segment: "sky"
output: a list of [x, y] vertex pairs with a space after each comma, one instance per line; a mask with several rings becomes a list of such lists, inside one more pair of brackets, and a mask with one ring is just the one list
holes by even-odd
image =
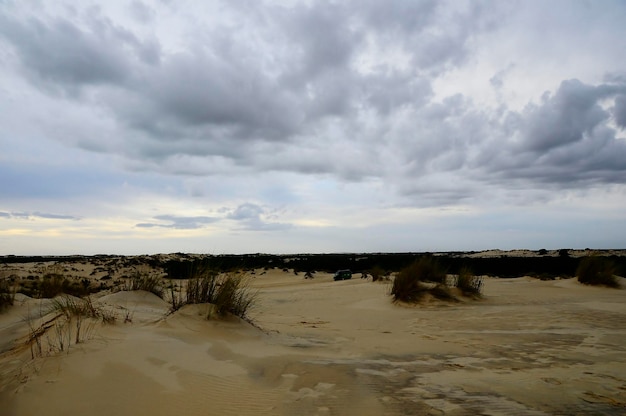
[[384, 0], [307, 1], [273, 0], [216, 0], [90, 1], [0, 0], [0, 254], [18, 255], [200, 253], [286, 253], [466, 251], [491, 249], [626, 248], [626, 1], [545, 0]]

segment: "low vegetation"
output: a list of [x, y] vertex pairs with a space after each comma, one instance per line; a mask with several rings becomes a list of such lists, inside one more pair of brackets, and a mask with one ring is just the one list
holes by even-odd
[[53, 298], [61, 294], [66, 294], [79, 297], [85, 296], [99, 289], [91, 285], [91, 281], [86, 278], [69, 278], [64, 274], [64, 270], [56, 265], [43, 268], [37, 274], [31, 275], [22, 280], [16, 285], [17, 291], [30, 297], [41, 298]]
[[377, 281], [388, 281], [389, 279], [389, 272], [387, 272], [379, 266], [375, 266], [369, 270], [369, 273], [372, 277], [372, 281], [376, 282]]
[[87, 279], [83, 279], [79, 281], [71, 281], [65, 277], [60, 273], [52, 271], [45, 274], [40, 282], [37, 295], [41, 298], [52, 298], [60, 294], [67, 294], [80, 297], [87, 295], [90, 293], [89, 287], [91, 282]]
[[136, 291], [141, 290], [153, 293], [159, 297], [164, 299], [165, 290], [163, 286], [163, 280], [160, 275], [147, 268], [142, 268], [134, 271], [128, 279], [127, 279], [122, 287], [122, 290], [129, 291]]
[[618, 288], [619, 284], [615, 276], [616, 270], [615, 266], [610, 260], [603, 257], [595, 256], [590, 256], [582, 259], [580, 262], [576, 272], [577, 278], [580, 283], [591, 285], [601, 285], [614, 288]]
[[217, 315], [223, 316], [229, 313], [247, 320], [247, 315], [257, 298], [257, 292], [250, 289], [244, 276], [238, 273], [221, 274], [208, 268], [203, 268], [196, 271], [192, 277], [182, 284], [170, 286], [170, 299], [173, 311], [180, 309], [183, 305], [206, 303], [213, 304]]
[[60, 318], [64, 318], [63, 322], [57, 319], [55, 331], [62, 333], [63, 328], [67, 325], [69, 333], [68, 339], [71, 335], [70, 325], [73, 323], [75, 327], [74, 342], [77, 344], [83, 341], [93, 329], [93, 324], [86, 327], [82, 325], [89, 319], [100, 320], [104, 323], [114, 323], [116, 318], [113, 313], [102, 308], [95, 306], [89, 297], [82, 299], [76, 298], [69, 296], [64, 296], [53, 299], [49, 312], [56, 313]]
[[26, 344], [30, 349], [32, 358], [43, 357], [69, 350], [71, 345], [81, 343], [89, 339], [93, 336], [96, 326], [100, 322], [110, 325], [116, 321], [115, 313], [92, 303], [91, 298], [87, 297], [81, 299], [67, 295], [62, 295], [51, 300], [48, 307], [40, 310], [38, 314], [29, 313], [26, 319], [30, 329]]
[[417, 302], [426, 294], [437, 288], [434, 292], [439, 295], [444, 295], [446, 289], [439, 286], [445, 285], [445, 279], [446, 275], [434, 258], [429, 256], [426, 256], [419, 259], [398, 273], [393, 281], [390, 292], [393, 297], [394, 301], [413, 302]]
[[475, 276], [469, 268], [464, 267], [460, 271], [456, 282], [456, 286], [460, 289], [463, 294], [467, 296], [480, 296], [482, 292], [483, 280], [482, 276]]
[[0, 312], [1, 312], [13, 305], [15, 297], [15, 292], [14, 288], [11, 284], [9, 278], [4, 276], [0, 276]]
[[431, 256], [424, 256], [398, 273], [392, 283], [390, 293], [394, 301], [411, 302], [417, 302], [428, 294], [438, 299], [450, 301], [458, 301], [451, 288], [457, 287], [460, 292], [465, 296], [476, 297], [480, 297], [482, 292], [483, 280], [481, 276], [476, 276], [467, 268], [462, 268], [458, 276], [452, 279], [448, 279], [446, 272], [439, 264], [435, 258]]

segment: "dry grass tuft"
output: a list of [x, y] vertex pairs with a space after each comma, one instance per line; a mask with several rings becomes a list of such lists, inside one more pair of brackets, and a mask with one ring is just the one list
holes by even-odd
[[463, 268], [460, 272], [458, 276], [452, 279], [448, 279], [445, 271], [441, 268], [436, 259], [430, 256], [424, 256], [409, 266], [399, 272], [396, 276], [391, 286], [390, 293], [393, 297], [393, 301], [410, 302], [417, 302], [424, 298], [425, 295], [429, 294], [437, 299], [449, 301], [458, 301], [450, 288], [457, 287], [464, 296], [479, 298], [482, 292], [483, 280], [482, 276], [474, 276], [472, 272], [467, 268]]
[[225, 316], [229, 313], [249, 321], [248, 312], [255, 304], [257, 297], [257, 292], [250, 290], [248, 283], [244, 275], [235, 272], [226, 274], [220, 274], [213, 270], [205, 268], [194, 272], [194, 276], [180, 286], [170, 285], [170, 300], [173, 312], [188, 304], [206, 303], [213, 304], [218, 315]]
[[576, 273], [579, 282], [590, 285], [601, 285], [614, 288], [619, 288], [619, 284], [615, 276], [616, 269], [613, 263], [608, 259], [597, 256], [590, 256], [582, 259], [579, 264]]
[[476, 276], [472, 273], [470, 269], [466, 268], [462, 268], [459, 273], [458, 278], [456, 284], [461, 291], [464, 295], [469, 296], [480, 297], [482, 292], [483, 280], [482, 276]]
[[0, 276], [0, 313], [14, 304], [15, 294], [15, 288], [10, 282], [9, 278], [4, 276]]
[[390, 293], [393, 297], [394, 301], [411, 302], [417, 302], [428, 292], [433, 288], [432, 283], [445, 286], [446, 275], [434, 258], [429, 256], [425, 256], [416, 261], [412, 264], [399, 272], [393, 281]]
[[122, 287], [122, 290], [129, 291], [136, 291], [141, 290], [153, 293], [154, 294], [163, 299], [165, 290], [163, 286], [163, 280], [160, 275], [150, 269], [142, 268], [141, 269], [135, 270], [128, 280], [127, 279]]

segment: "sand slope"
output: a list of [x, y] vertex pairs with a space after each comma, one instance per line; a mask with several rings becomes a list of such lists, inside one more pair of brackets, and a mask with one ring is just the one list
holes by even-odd
[[319, 274], [312, 281], [284, 272], [272, 272], [252, 279], [260, 293], [258, 307], [251, 313], [257, 327], [236, 319], [205, 321], [208, 305], [192, 305], [168, 316], [168, 304], [147, 292], [121, 292], [99, 297], [96, 302], [133, 321], [94, 327], [88, 338], [66, 351], [32, 359], [30, 350], [13, 349], [28, 332], [24, 311], [36, 309], [38, 300], [23, 299], [7, 313], [0, 315], [1, 366], [0, 414], [10, 416], [43, 414], [138, 415], [304, 415], [503, 414], [626, 414], [626, 290], [586, 287], [573, 280], [543, 281], [527, 278], [485, 280], [485, 299], [455, 304], [432, 303], [410, 307], [391, 304], [385, 285], [358, 279], [333, 283], [331, 275]]

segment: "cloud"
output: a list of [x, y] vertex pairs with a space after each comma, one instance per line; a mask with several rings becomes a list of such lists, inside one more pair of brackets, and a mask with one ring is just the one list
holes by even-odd
[[[399, 1], [381, 6], [376, 2], [367, 2], [357, 9], [345, 4], [296, 4], [290, 7], [271, 5], [242, 8], [235, 5], [223, 9], [223, 19], [211, 20], [204, 33], [186, 38], [179, 50], [163, 49], [159, 41], [110, 19], [103, 11], [80, 12], [69, 17], [43, 13], [34, 19], [6, 18], [1, 33], [14, 47], [23, 66], [41, 83], [77, 93], [98, 85], [92, 96], [74, 94], [72, 99], [90, 105], [94, 99], [117, 129], [107, 135], [125, 134], [125, 140], [110, 142], [104, 134], [81, 135], [77, 147], [121, 155], [133, 169], [185, 176], [230, 172], [238, 175], [276, 171], [328, 175], [344, 182], [394, 178], [394, 185], [402, 195], [423, 195], [433, 188], [433, 202], [442, 200], [436, 187], [447, 188], [445, 200], [454, 201], [454, 191], [439, 181], [450, 171], [479, 182], [495, 172], [496, 178], [546, 182], [579, 181], [576, 158], [594, 148], [594, 160], [585, 163], [594, 169], [595, 181], [614, 182], [622, 168], [614, 153], [621, 154], [623, 145], [615, 141], [608, 120], [621, 127], [626, 119], [619, 72], [607, 76], [611, 83], [590, 86], [577, 80], [564, 81], [553, 95], [547, 93], [539, 104], [533, 104], [518, 112], [479, 108], [471, 98], [459, 93], [436, 100], [432, 80], [464, 62], [470, 50], [469, 40], [490, 33], [497, 25], [497, 17], [510, 12], [507, 8], [487, 8], [481, 3], [457, 7], [439, 2], [408, 3]], [[510, 62], [488, 80], [499, 89], [504, 88], [504, 78], [520, 67]], [[160, 10], [135, 1], [130, 7], [147, 22]], [[227, 30], [232, 24], [251, 23], [234, 34]], [[601, 104], [606, 98], [616, 101], [611, 111]], [[466, 198], [465, 192], [458, 193], [458, 201]], [[444, 26], [451, 30], [432, 30]]]
[[489, 80], [490, 83], [494, 88], [499, 89], [504, 85], [504, 79], [507, 75], [509, 73], [515, 68], [515, 65], [511, 64], [510, 63], [507, 67], [499, 71], [492, 77]]
[[489, 172], [497, 174], [501, 178], [525, 180], [530, 188], [534, 182], [559, 184], [566, 186], [605, 183], [623, 183], [626, 176], [626, 142], [616, 138], [616, 130], [610, 126], [611, 119], [619, 124], [619, 110], [612, 119], [611, 113], [603, 108], [602, 102], [613, 100], [618, 108], [620, 98], [626, 89], [626, 84], [602, 84], [595, 86], [585, 84], [577, 80], [569, 80], [563, 82], [554, 95], [545, 94], [540, 105], [531, 105], [520, 113], [509, 115], [514, 120], [514, 126], [510, 132], [514, 139], [504, 140], [500, 149], [496, 152], [497, 160], [486, 167]]
[[592, 135], [594, 128], [609, 118], [609, 113], [599, 105], [599, 101], [626, 89], [626, 85], [618, 86], [606, 85], [594, 86], [586, 85], [578, 80], [569, 80], [563, 82], [554, 96], [544, 95], [541, 105], [525, 111], [526, 124], [524, 133], [524, 144], [528, 150], [536, 152], [548, 151], [557, 147], [571, 145], [583, 139], [585, 135]]
[[0, 33], [13, 44], [22, 62], [24, 68], [34, 79], [38, 83], [54, 91], [59, 88], [71, 94], [79, 92], [81, 87], [92, 85], [107, 84], [118, 85], [123, 83], [133, 74], [133, 67], [138, 59], [141, 63], [153, 65], [159, 62], [159, 45], [153, 41], [142, 42], [130, 31], [115, 25], [110, 20], [96, 14], [87, 16], [82, 19], [84, 28], [68, 19], [61, 17], [43, 19], [32, 17], [24, 21], [14, 20], [7, 17], [0, 18]]
[[241, 224], [242, 229], [256, 231], [272, 231], [285, 230], [292, 227], [289, 224], [267, 221], [263, 218], [272, 217], [264, 208], [258, 205], [250, 203], [246, 203], [240, 205], [228, 213], [227, 218], [235, 221]]
[[188, 216], [190, 217], [171, 215], [161, 215], [153, 217], [160, 222], [139, 223], [134, 226], [140, 228], [168, 228], [184, 230], [188, 230], [204, 228], [206, 226], [219, 220], [218, 218], [203, 216]]
[[0, 212], [0, 217], [7, 219], [20, 219], [33, 220], [42, 219], [65, 220], [79, 220], [82, 218], [74, 216], [58, 214], [41, 212]]
[[133, 1], [128, 7], [129, 11], [133, 18], [142, 23], [148, 23], [152, 21], [155, 16], [155, 12], [148, 6], [144, 3], [140, 1]]
[[622, 94], [617, 96], [615, 100], [615, 105], [613, 109], [613, 114], [617, 125], [623, 129], [626, 129], [626, 94]]
[[[117, 153], [141, 163], [153, 159], [161, 169], [170, 165], [163, 160], [184, 156], [223, 157], [233, 166], [308, 172], [319, 170], [303, 164], [285, 166], [278, 158], [269, 167], [267, 158], [248, 149], [261, 146], [269, 153], [297, 150], [315, 141], [323, 148], [344, 139], [347, 132], [366, 147], [376, 132], [362, 131], [361, 122], [372, 114], [377, 125], [390, 124], [404, 112], [411, 113], [424, 106], [432, 95], [431, 83], [423, 73], [443, 71], [448, 63], [461, 61], [467, 52], [467, 35], [482, 30], [476, 8], [451, 8], [431, 1], [410, 5], [402, 1], [395, 1], [383, 8], [375, 2], [368, 2], [365, 7], [327, 3], [295, 4], [289, 7], [270, 5], [241, 8], [235, 5], [224, 8], [224, 21], [216, 20], [184, 40], [183, 49], [164, 50], [160, 43], [106, 17], [102, 12], [80, 13], [70, 18], [53, 14], [27, 19], [6, 19], [2, 34], [13, 45], [24, 69], [34, 76], [34, 82], [52, 89], [60, 87], [88, 105], [96, 102], [113, 124], [124, 126], [128, 139], [115, 146], [105, 145], [98, 135], [80, 137], [80, 147]], [[341, 163], [329, 163], [322, 170], [354, 179], [364, 176], [364, 172], [345, 173]], [[393, 56], [378, 58], [380, 50], [395, 48], [407, 63], [399, 65]], [[448, 23], [459, 30], [440, 32], [430, 29]], [[136, 1], [131, 7], [136, 11], [146, 9]], [[239, 24], [237, 33], [230, 30], [232, 24]]]

